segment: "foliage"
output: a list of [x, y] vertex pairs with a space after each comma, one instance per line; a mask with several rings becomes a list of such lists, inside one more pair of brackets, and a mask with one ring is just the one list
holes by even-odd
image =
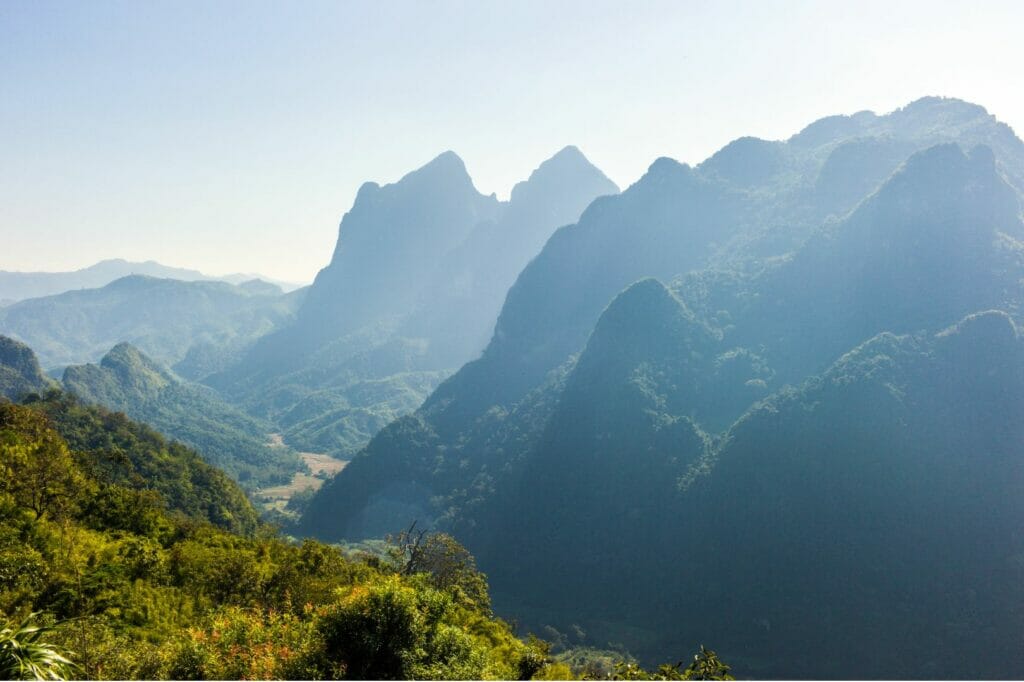
[[410, 575], [421, 573], [427, 574], [432, 585], [438, 589], [451, 592], [456, 595], [458, 600], [485, 611], [491, 610], [486, 577], [477, 569], [474, 557], [450, 535], [445, 533], [429, 532], [424, 529], [417, 531], [415, 521], [406, 531], [389, 538], [391, 559], [403, 574]]
[[78, 667], [68, 658], [74, 654], [52, 643], [44, 641], [43, 637], [52, 632], [54, 628], [31, 623], [39, 614], [30, 614], [18, 624], [6, 624], [0, 631], [0, 679], [13, 680], [27, 679], [46, 680], [62, 680], [73, 676]]
[[701, 644], [699, 653], [694, 655], [694, 659], [687, 667], [683, 668], [683, 662], [672, 664], [663, 664], [654, 671], [647, 671], [640, 667], [635, 662], [623, 661], [616, 664], [615, 672], [611, 679], [620, 680], [732, 680], [736, 679], [730, 674], [730, 667], [722, 662], [714, 651], [708, 650]]
[[[123, 414], [111, 412], [101, 407], [85, 405], [66, 392], [52, 391], [41, 397], [36, 396], [26, 400], [26, 406], [34, 412], [43, 414], [54, 431], [67, 443], [83, 473], [103, 488], [113, 486], [133, 490], [151, 490], [159, 495], [168, 508], [238, 532], [249, 533], [255, 531], [257, 516], [242, 490], [222, 472], [203, 461], [198, 454], [181, 444], [167, 440], [151, 428], [133, 421]], [[91, 498], [91, 509], [104, 512], [98, 498]], [[108, 496], [124, 495], [113, 491]], [[107, 506], [105, 513], [110, 516], [111, 508]]]
[[42, 371], [35, 355], [28, 346], [6, 336], [0, 335], [0, 398], [5, 398], [9, 400], [18, 400], [28, 393], [45, 391], [52, 385], [52, 381], [45, 376]]
[[[40, 613], [69, 622], [56, 629], [25, 624], [5, 630], [4, 665], [17, 666], [10, 678], [30, 672], [59, 675], [122, 679], [316, 679], [339, 677], [462, 679], [501, 679], [557, 672], [539, 641], [524, 642], [490, 612], [485, 579], [466, 550], [449, 536], [422, 534], [405, 563], [388, 560], [363, 552], [353, 557], [318, 541], [288, 542], [267, 527], [254, 527], [243, 535], [234, 523], [220, 523], [192, 500], [203, 480], [194, 469], [183, 479], [180, 467], [206, 467], [200, 461], [175, 461], [178, 451], [129, 420], [90, 409], [55, 393], [25, 405], [0, 403], [0, 544], [0, 614]], [[30, 490], [21, 481], [37, 482]]]

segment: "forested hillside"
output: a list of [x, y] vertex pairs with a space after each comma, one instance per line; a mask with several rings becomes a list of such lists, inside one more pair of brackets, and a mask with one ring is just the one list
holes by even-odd
[[[79, 405], [70, 397], [55, 392], [20, 406], [0, 399], [0, 614], [9, 620], [0, 634], [0, 669], [10, 678], [165, 679], [550, 679], [572, 676], [572, 668], [551, 658], [549, 645], [534, 638], [524, 641], [492, 614], [485, 576], [477, 571], [472, 557], [449, 536], [409, 532], [399, 535], [380, 555], [354, 555], [310, 540], [297, 544], [278, 537], [272, 529], [255, 525], [255, 514], [238, 489], [224, 475], [202, 463], [192, 451], [166, 443], [148, 429], [119, 416]], [[721, 677], [729, 671], [711, 652], [702, 652], [689, 667], [669, 669], [679, 679]], [[619, 668], [634, 677], [644, 672], [620, 657]]]
[[109, 351], [98, 364], [66, 367], [62, 380], [64, 388], [84, 401], [122, 412], [195, 449], [211, 464], [223, 470], [249, 490], [287, 482], [303, 465], [295, 453], [285, 448], [270, 448], [267, 443], [271, 427], [227, 404], [211, 389], [184, 381], [127, 343], [121, 343]]

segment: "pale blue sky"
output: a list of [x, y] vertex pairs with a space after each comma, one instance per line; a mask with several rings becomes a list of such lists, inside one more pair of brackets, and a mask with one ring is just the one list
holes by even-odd
[[449, 148], [462, 156], [480, 191], [506, 197], [512, 185], [564, 145], [575, 144], [622, 187], [634, 182], [658, 155], [695, 164], [738, 135], [786, 138], [817, 117], [866, 109], [886, 112], [924, 95], [956, 96], [981, 104], [1020, 133], [1024, 128], [1024, 3], [854, 2], [395, 2], [4, 2], [0, 11], [0, 270], [72, 269], [109, 257], [147, 259], [219, 273], [256, 270], [282, 279], [309, 280], [330, 257], [341, 218], [363, 180], [390, 182]]

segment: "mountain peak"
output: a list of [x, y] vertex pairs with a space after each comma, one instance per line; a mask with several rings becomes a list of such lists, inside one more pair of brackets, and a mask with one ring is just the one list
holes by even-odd
[[405, 175], [399, 182], [404, 183], [411, 181], [427, 179], [440, 181], [449, 180], [472, 183], [464, 162], [455, 152], [449, 150], [440, 154], [423, 166]]
[[581, 164], [591, 166], [589, 161], [578, 147], [574, 145], [567, 145], [542, 164], [559, 164], [563, 163], [568, 164]]
[[134, 384], [142, 383], [162, 386], [176, 381], [169, 370], [147, 356], [134, 346], [127, 342], [121, 342], [114, 346], [100, 361], [100, 366], [118, 373], [122, 380], [131, 379]]
[[27, 393], [43, 391], [50, 385], [50, 381], [46, 378], [33, 351], [26, 345], [7, 336], [0, 335], [0, 397], [5, 397], [11, 400], [17, 400]]
[[518, 203], [541, 191], [561, 192], [583, 188], [588, 195], [616, 194], [619, 189], [602, 171], [592, 164], [578, 148], [572, 145], [568, 145], [543, 162], [531, 174], [527, 180], [518, 183], [513, 187], [510, 197], [511, 202]]
[[952, 116], [963, 119], [979, 117], [986, 117], [990, 114], [984, 107], [958, 98], [938, 96], [925, 96], [911, 102], [898, 110], [894, 111], [892, 115], [935, 116], [940, 114], [947, 117]]
[[983, 145], [976, 146], [967, 153], [957, 143], [946, 143], [933, 146], [911, 155], [901, 168], [879, 192], [880, 196], [890, 192], [913, 193], [929, 198], [937, 204], [957, 200], [967, 201], [978, 209], [977, 218], [984, 216], [1004, 216], [1006, 220], [994, 220], [992, 226], [1005, 227], [1001, 223], [1010, 221], [1017, 213], [1016, 201], [1012, 190], [1002, 182], [996, 170], [995, 159], [991, 149]]
[[691, 169], [688, 164], [682, 163], [670, 157], [663, 156], [656, 159], [648, 168], [647, 175], [656, 176], [660, 176], [687, 171]]
[[635, 352], [650, 353], [656, 348], [666, 351], [681, 337], [710, 337], [710, 331], [697, 321], [687, 306], [656, 278], [645, 278], [634, 283], [618, 294], [608, 305], [595, 326], [585, 353], [606, 357], [606, 351], [613, 354]]
[[748, 186], [765, 182], [782, 168], [782, 143], [773, 142], [754, 137], [746, 136], [732, 141], [700, 165], [700, 170], [740, 186]]

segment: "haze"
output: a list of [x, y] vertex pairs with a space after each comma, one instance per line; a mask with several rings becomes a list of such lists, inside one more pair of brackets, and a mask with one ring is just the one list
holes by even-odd
[[565, 144], [576, 144], [621, 187], [632, 183], [658, 155], [695, 163], [740, 134], [783, 139], [819, 116], [868, 108], [883, 113], [929, 93], [980, 102], [1019, 133], [1024, 125], [1024, 101], [1015, 87], [1024, 53], [1018, 34], [1024, 12], [1017, 3], [744, 3], [652, 2], [641, 5], [589, 2], [462, 3], [91, 3], [9, 2], [0, 5], [0, 206], [0, 270], [62, 270], [82, 267], [103, 258], [151, 259], [214, 273], [243, 271], [308, 282], [330, 257], [340, 219], [363, 181], [393, 182], [447, 148], [459, 152], [480, 191], [506, 197], [512, 185]]

